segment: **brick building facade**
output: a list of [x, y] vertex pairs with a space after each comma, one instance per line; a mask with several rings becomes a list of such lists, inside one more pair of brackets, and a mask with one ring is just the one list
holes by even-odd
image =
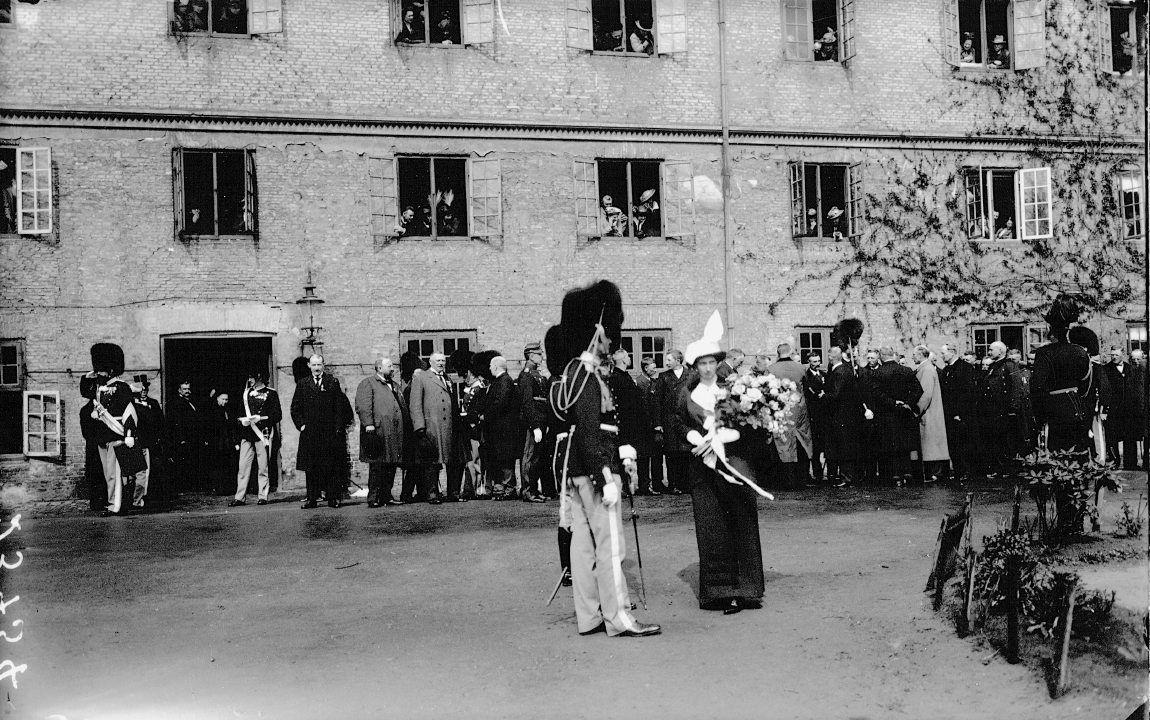
[[[911, 242], [979, 243], [989, 255], [1014, 253], [1032, 238], [1057, 240], [1066, 209], [1046, 200], [1071, 178], [1079, 134], [1050, 131], [1033, 96], [969, 78], [1084, 72], [1097, 79], [1093, 140], [1117, 199], [1092, 221], [1104, 232], [1129, 233], [1131, 254], [1144, 260], [1145, 206], [1140, 73], [1123, 71], [1120, 24], [1127, 17], [1141, 48], [1145, 36], [1134, 4], [1092, 0], [762, 1], [468, 0], [428, 5], [428, 13], [454, 22], [455, 43], [396, 43], [407, 3], [370, 0], [49, 0], [36, 4], [0, 0], [0, 155], [19, 178], [0, 243], [0, 367], [6, 424], [0, 477], [40, 500], [83, 494], [78, 377], [89, 368], [88, 346], [104, 339], [124, 346], [129, 372], [160, 374], [165, 395], [186, 372], [204, 383], [232, 381], [188, 364], [235, 348], [269, 360], [285, 402], [294, 390], [289, 368], [309, 324], [320, 325], [325, 357], [348, 389], [369, 372], [375, 355], [458, 340], [513, 356], [554, 322], [564, 289], [600, 276], [621, 285], [634, 349], [652, 352], [688, 343], [712, 308], [723, 308], [735, 345], [764, 349], [791, 334], [816, 347], [842, 313], [835, 272], [892, 185], [892, 168], [926, 162], [951, 174], [928, 192], [962, 198], [952, 224]], [[867, 318], [869, 342], [953, 341], [981, 347], [996, 337], [1027, 347], [1042, 340], [1035, 316], [972, 316], [906, 330], [881, 292], [865, 304], [847, 304], [846, 312]], [[435, 238], [396, 237], [403, 208], [436, 191], [453, 191], [455, 209], [428, 201]], [[1146, 344], [1144, 299], [1095, 324], [1107, 342]], [[642, 236], [612, 237], [603, 194], [626, 216], [650, 189], [659, 205]], [[1067, 29], [1090, 53], [1074, 69], [1053, 61]], [[309, 274], [323, 303], [313, 324], [298, 302]], [[992, 69], [995, 36], [1003, 34], [1012, 53], [1005, 69]], [[645, 41], [611, 29], [651, 29], [655, 52], [631, 52]], [[283, 468], [294, 466], [295, 431], [285, 422]], [[1008, 214], [1018, 219], [1009, 239], [997, 240]], [[1144, 298], [1145, 275], [1125, 276]], [[723, 203], [724, 157], [731, 190]]]

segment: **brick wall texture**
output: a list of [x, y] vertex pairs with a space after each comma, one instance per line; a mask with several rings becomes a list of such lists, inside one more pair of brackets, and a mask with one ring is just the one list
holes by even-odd
[[[0, 144], [51, 147], [57, 230], [50, 236], [0, 236], [0, 338], [24, 339], [28, 389], [60, 390], [65, 405], [64, 456], [61, 460], [0, 459], [0, 480], [43, 500], [82, 494], [83, 445], [78, 426], [78, 374], [89, 369], [89, 344], [108, 340], [123, 345], [130, 370], [160, 372], [162, 335], [181, 333], [259, 332], [273, 335], [278, 387], [286, 403], [294, 389], [287, 366], [299, 352], [299, 297], [309, 270], [321, 297], [326, 356], [350, 393], [379, 353], [398, 354], [399, 331], [473, 327], [481, 345], [514, 356], [555, 322], [564, 289], [604, 276], [622, 286], [629, 328], [670, 328], [676, 347], [696, 337], [710, 311], [725, 305], [721, 151], [715, 135], [652, 130], [719, 127], [718, 4], [688, 1], [688, 50], [678, 56], [614, 57], [567, 48], [564, 5], [546, 0], [504, 0], [493, 43], [474, 47], [395, 47], [386, 0], [283, 0], [283, 33], [253, 38], [172, 37], [161, 0], [45, 0], [37, 5], [15, 4], [15, 23], [0, 30], [0, 109], [189, 113], [186, 123], [13, 121], [0, 112]], [[866, 317], [869, 343], [969, 342], [968, 322], [1034, 320], [1030, 318], [974, 318], [904, 337], [884, 303], [844, 308], [832, 305], [838, 278], [814, 279], [850, 247], [845, 243], [796, 243], [791, 239], [788, 161], [861, 163], [868, 186], [882, 185], [891, 158], [928, 154], [955, 168], [980, 162], [1024, 166], [1026, 158], [1010, 150], [963, 148], [963, 134], [976, 132], [992, 98], [968, 87], [962, 106], [951, 103], [957, 82], [940, 58], [939, 3], [909, 0], [857, 3], [857, 57], [848, 67], [783, 60], [779, 2], [728, 1], [729, 120], [736, 129], [809, 133], [733, 145], [731, 199], [733, 342], [747, 349], [770, 348], [800, 325], [831, 325], [845, 313]], [[372, 242], [368, 159], [406, 153], [498, 158], [501, 162], [503, 234], [497, 241]], [[690, 161], [694, 184], [692, 237], [686, 241], [607, 239], [587, 244], [576, 236], [573, 162], [583, 157]], [[258, 186], [259, 239], [181, 240], [173, 232], [172, 148], [246, 148], [254, 151]], [[272, 130], [262, 119], [276, 116], [443, 122], [446, 129], [387, 132], [329, 125]], [[1094, 33], [1086, 0], [1054, 2], [1049, 24], [1077, 21], [1082, 33]], [[949, 134], [952, 142], [927, 146], [908, 139], [853, 144], [842, 138], [854, 133]], [[1138, 111], [1097, 118], [1099, 131], [1138, 134]], [[283, 487], [303, 485], [293, 475], [296, 432], [285, 422]], [[1124, 341], [1126, 320], [1146, 317], [1137, 309], [1127, 318], [1098, 319], [1105, 341]], [[512, 134], [467, 132], [458, 122], [525, 125]], [[189, 114], [252, 114], [259, 122], [196, 122]], [[770, 314], [767, 307], [798, 279], [803, 287]], [[531, 124], [578, 124], [578, 133], [555, 134]], [[1005, 101], [1026, 118], [1025, 97]]]

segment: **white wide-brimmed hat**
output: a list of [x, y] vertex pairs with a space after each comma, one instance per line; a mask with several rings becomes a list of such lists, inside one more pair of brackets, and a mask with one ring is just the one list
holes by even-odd
[[720, 347], [719, 342], [722, 337], [724, 328], [719, 311], [715, 310], [707, 322], [701, 338], [689, 344], [684, 351], [684, 360], [686, 364], [693, 365], [700, 357], [712, 356], [720, 363], [727, 355]]

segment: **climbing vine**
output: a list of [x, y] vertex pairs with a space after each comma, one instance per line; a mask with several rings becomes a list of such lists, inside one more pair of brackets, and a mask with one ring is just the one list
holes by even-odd
[[[1102, 5], [1086, 0], [1048, 0], [1046, 25], [1047, 61], [1038, 70], [989, 72], [946, 68], [923, 107], [937, 107], [939, 123], [966, 120], [971, 143], [992, 138], [1013, 144], [1009, 152], [995, 152], [991, 143], [967, 156], [912, 149], [868, 161], [864, 232], [848, 239], [837, 258], [784, 288], [770, 307], [771, 313], [805, 284], [837, 280], [837, 291], [829, 306], [881, 301], [892, 307], [896, 327], [906, 336], [976, 317], [1038, 319], [1051, 297], [1062, 292], [1078, 293], [1089, 312], [1119, 317], [1137, 297], [1131, 281], [1143, 268], [1143, 245], [1125, 239], [1115, 187], [1121, 171], [1141, 166], [1139, 156], [1122, 148], [1131, 136], [1140, 136], [1141, 120], [1139, 93], [1144, 77], [1115, 77], [1099, 70], [1091, 19]], [[1017, 167], [1021, 158], [1023, 167], [1051, 167], [1054, 238], [1016, 242], [968, 239], [963, 166]], [[1145, 2], [1137, 3], [1139, 39], [1145, 39]], [[1136, 69], [1145, 57], [1140, 50]]]

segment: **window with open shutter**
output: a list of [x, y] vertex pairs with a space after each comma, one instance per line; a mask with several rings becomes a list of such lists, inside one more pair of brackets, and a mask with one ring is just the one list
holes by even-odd
[[56, 457], [60, 456], [61, 438], [61, 418], [59, 393], [55, 391], [24, 391], [23, 396], [23, 454], [28, 457]]
[[501, 196], [501, 163], [499, 159], [472, 158], [470, 162], [470, 192], [469, 205], [471, 236], [476, 237], [496, 237], [502, 235]]
[[574, 195], [578, 238], [599, 237], [602, 233], [600, 225], [601, 214], [599, 204], [598, 173], [596, 161], [579, 159], [574, 161]]
[[249, 30], [252, 35], [279, 33], [283, 32], [282, 23], [282, 0], [248, 0], [249, 8]]
[[369, 190], [371, 221], [371, 234], [376, 243], [385, 242], [401, 234], [399, 215], [396, 174], [396, 163], [395, 158], [368, 157]]
[[956, 66], [960, 65], [960, 34], [959, 11], [959, 0], [942, 0], [941, 13], [942, 35], [942, 50], [944, 59], [948, 64]]
[[686, 0], [657, 0], [655, 8], [657, 16], [656, 41], [659, 54], [670, 54], [687, 52], [687, 35]]
[[175, 235], [178, 235], [185, 230], [185, 206], [183, 168], [183, 152], [181, 148], [173, 148], [172, 153], [172, 181]]
[[1052, 203], [1051, 172], [1049, 167], [1023, 169], [1019, 171], [1019, 189], [1021, 213], [1021, 239], [1026, 240], [1048, 238], [1052, 238]]
[[593, 50], [593, 32], [591, 0], [568, 0], [566, 13], [567, 29], [567, 46], [588, 51]]
[[841, 42], [842, 50], [841, 61], [846, 64], [857, 55], [856, 42], [856, 21], [855, 17], [856, 7], [856, 0], [841, 0], [840, 8], [841, 20]]
[[1131, 169], [1117, 174], [1117, 206], [1120, 212], [1120, 238], [1127, 240], [1140, 240], [1144, 237], [1143, 218], [1143, 176], [1140, 170]]
[[847, 171], [848, 196], [847, 200], [848, 210], [848, 236], [853, 237], [861, 235], [864, 225], [865, 200], [863, 189], [863, 176], [861, 163], [855, 163], [848, 166]]
[[247, 150], [244, 154], [244, 190], [243, 213], [243, 227], [245, 231], [253, 234], [257, 233], [258, 225], [256, 175], [255, 168], [255, 153]]
[[801, 161], [788, 163], [790, 174], [791, 207], [792, 225], [792, 239], [797, 240], [806, 235], [806, 211], [804, 172], [804, 165]]
[[670, 238], [685, 239], [694, 237], [694, 195], [692, 167], [688, 161], [667, 161], [662, 164], [663, 205], [663, 236]]
[[963, 173], [966, 232], [968, 238], [973, 240], [984, 239], [989, 239], [988, 225], [985, 215], [983, 196], [983, 172], [981, 167], [977, 168], [966, 168]]
[[1096, 10], [1097, 20], [1098, 44], [1098, 66], [1100, 71], [1107, 72], [1113, 72], [1113, 53], [1111, 12], [1108, 4], [1103, 4]]
[[1040, 68], [1045, 65], [1046, 52], [1045, 27], [1046, 0], [1015, 0], [1013, 5], [1014, 17], [1015, 69], [1020, 70]]
[[463, 39], [464, 43], [469, 45], [490, 43], [494, 42], [494, 27], [495, 13], [494, 0], [464, 0], [464, 34]]
[[787, 60], [813, 60], [811, 33], [812, 29], [810, 15], [810, 0], [782, 0], [782, 19], [784, 38], [784, 55]]
[[17, 152], [16, 175], [16, 197], [17, 231], [21, 234], [49, 234], [52, 230], [53, 203], [51, 181], [51, 149], [44, 147], [28, 148], [20, 147]]

